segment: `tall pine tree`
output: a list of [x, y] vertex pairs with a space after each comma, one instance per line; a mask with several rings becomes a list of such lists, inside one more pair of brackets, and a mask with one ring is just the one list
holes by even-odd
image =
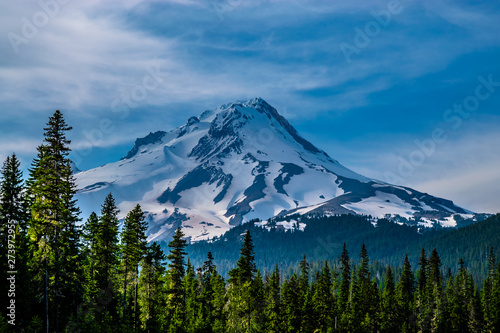
[[46, 330], [52, 329], [58, 331], [64, 327], [72, 315], [76, 315], [77, 307], [82, 297], [78, 292], [81, 288], [81, 280], [79, 249], [79, 232], [76, 224], [79, 220], [79, 209], [74, 198], [76, 191], [76, 186], [72, 173], [71, 162], [68, 157], [70, 140], [66, 139], [66, 132], [72, 129], [67, 125], [61, 112], [57, 110], [50, 118], [44, 131], [44, 143], [37, 148], [38, 152], [37, 158], [33, 161], [28, 182], [28, 187], [30, 210], [31, 215], [28, 232], [31, 245], [31, 253], [33, 257], [31, 269], [36, 279], [39, 292], [45, 306], [41, 307], [40, 312], [44, 313]]
[[[147, 241], [146, 231], [148, 227], [144, 213], [139, 205], [136, 205], [127, 215], [124, 222], [123, 230], [121, 234], [121, 264], [123, 284], [123, 318], [125, 323], [129, 323], [135, 328], [137, 328], [139, 319], [138, 304], [137, 299], [139, 271], [139, 265], [146, 251]], [[133, 288], [130, 297], [128, 287], [131, 282]], [[129, 308], [129, 299], [132, 298], [133, 308]], [[130, 318], [126, 316], [133, 314]]]
[[184, 332], [185, 310], [186, 306], [185, 299], [185, 289], [184, 285], [185, 267], [185, 258], [186, 254], [185, 249], [187, 245], [187, 242], [184, 238], [184, 234], [179, 226], [176, 231], [171, 242], [167, 245], [170, 247], [170, 252], [167, 258], [169, 260], [168, 269], [168, 304], [167, 316], [169, 324], [167, 331], [170, 332]]
[[[1, 171], [0, 200], [0, 273], [1, 281], [7, 281], [8, 271], [17, 271], [16, 280], [17, 306], [24, 310], [17, 314], [17, 322], [19, 326], [26, 325], [32, 315], [31, 309], [34, 302], [31, 285], [30, 276], [28, 269], [28, 261], [29, 259], [27, 231], [27, 214], [25, 202], [25, 189], [22, 172], [20, 166], [20, 162], [14, 153], [6, 158]], [[2, 283], [0, 289], [0, 304], [4, 310], [9, 304], [8, 294], [8, 283]]]

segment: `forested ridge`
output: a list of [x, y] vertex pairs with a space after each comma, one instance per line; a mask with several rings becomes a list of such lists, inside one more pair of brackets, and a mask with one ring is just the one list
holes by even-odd
[[[24, 181], [19, 160], [14, 153], [6, 159], [2, 168], [0, 194], [1, 278], [9, 283], [1, 283], [0, 300], [2, 308], [0, 331], [8, 332], [343, 332], [500, 332], [500, 266], [496, 258], [497, 244], [490, 244], [499, 225], [500, 214], [474, 225], [448, 232], [436, 231], [422, 234], [408, 227], [381, 220], [375, 229], [365, 217], [345, 216], [310, 220], [304, 232], [279, 233], [266, 244], [267, 237], [273, 233], [251, 224], [235, 228], [229, 232], [238, 232], [239, 243], [231, 242], [233, 248], [221, 250], [224, 239], [189, 246], [180, 227], [169, 244], [147, 243], [145, 213], [139, 205], [127, 213], [121, 228], [115, 199], [110, 193], [99, 208], [80, 226], [79, 209], [75, 199], [76, 187], [71, 168], [69, 141], [65, 135], [72, 128], [67, 125], [61, 112], [57, 111], [50, 117], [44, 132], [44, 139]], [[234, 254], [226, 259], [227, 275], [216, 265], [217, 255], [229, 252]], [[190, 261], [188, 254], [206, 250], [203, 261], [195, 266]], [[285, 263], [286, 274], [281, 263], [288, 255], [304, 254], [296, 267], [293, 260]], [[292, 254], [284, 241], [277, 242], [278, 237], [290, 237], [296, 251]], [[485, 253], [467, 253], [467, 241], [473, 250]], [[369, 258], [373, 252], [380, 260], [375, 263]], [[399, 237], [398, 241], [388, 244], [389, 237]], [[257, 259], [256, 251], [269, 254]], [[307, 251], [312, 246], [314, 251], [310, 260]], [[274, 256], [279, 257], [271, 265], [267, 262]], [[408, 256], [393, 255], [407, 250]], [[349, 251], [359, 251], [359, 255], [352, 255]], [[478, 256], [485, 259], [469, 261]], [[443, 265], [442, 250], [447, 264]], [[455, 255], [445, 247], [454, 249]], [[352, 236], [353, 229], [360, 231]]]
[[[375, 225], [370, 217], [355, 215], [341, 215], [339, 216], [292, 216], [280, 219], [274, 219], [266, 226], [272, 226], [281, 220], [298, 221], [306, 226], [302, 232], [295, 229], [286, 230], [270, 227], [270, 230], [259, 226], [258, 221], [252, 221], [233, 228], [222, 236], [206, 241], [201, 241], [191, 244], [187, 249], [188, 255], [195, 266], [201, 265], [205, 259], [207, 251], [212, 251], [220, 273], [225, 277], [238, 258], [237, 248], [241, 246], [242, 236], [247, 230], [251, 232], [255, 247], [255, 258], [257, 267], [264, 271], [278, 265], [286, 277], [290, 277], [293, 272], [297, 272], [299, 263], [305, 254], [314, 272], [324, 261], [328, 261], [331, 267], [338, 267], [338, 256], [345, 242], [348, 249], [359, 249], [364, 243], [370, 255], [372, 273], [382, 275], [387, 264], [398, 268], [402, 263], [401, 259], [406, 253], [413, 268], [418, 264], [420, 250], [424, 248], [429, 253], [435, 248], [440, 253], [443, 270], [451, 269], [455, 274], [459, 269], [458, 260], [463, 257], [468, 269], [478, 283], [482, 283], [488, 272], [488, 255], [491, 245], [495, 246], [494, 253], [498, 258], [500, 250], [496, 244], [500, 244], [500, 216], [494, 216], [477, 223], [457, 228], [423, 228], [418, 226], [400, 225], [384, 219], [378, 219]], [[161, 244], [167, 250], [167, 244]]]

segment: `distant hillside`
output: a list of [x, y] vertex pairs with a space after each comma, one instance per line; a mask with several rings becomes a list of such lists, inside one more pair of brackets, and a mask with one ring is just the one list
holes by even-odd
[[208, 251], [212, 252], [219, 271], [225, 274], [237, 260], [242, 239], [241, 235], [249, 228], [254, 241], [257, 265], [263, 271], [270, 271], [276, 264], [289, 271], [306, 255], [309, 261], [316, 262], [328, 260], [335, 266], [344, 242], [345, 242], [353, 260], [357, 260], [361, 245], [365, 242], [371, 261], [399, 266], [407, 253], [414, 269], [422, 247], [429, 253], [436, 247], [442, 260], [443, 273], [450, 268], [455, 271], [460, 258], [464, 259], [467, 266], [478, 279], [485, 276], [487, 253], [490, 246], [494, 246], [498, 257], [500, 254], [500, 215], [493, 216], [481, 222], [460, 228], [443, 228], [439, 229], [419, 228], [415, 226], [401, 225], [381, 219], [375, 226], [369, 218], [355, 215], [343, 215], [338, 216], [308, 218], [298, 216], [266, 223], [255, 221], [233, 228], [224, 235], [212, 242], [204, 241], [189, 245], [187, 249], [191, 262], [196, 266], [200, 266], [204, 260]]

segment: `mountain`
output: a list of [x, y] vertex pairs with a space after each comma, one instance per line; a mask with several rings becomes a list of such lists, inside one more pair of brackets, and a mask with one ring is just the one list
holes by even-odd
[[444, 226], [456, 226], [455, 214], [471, 217], [471, 212], [457, 206], [451, 201], [439, 198], [405, 187], [393, 185], [365, 177], [350, 170], [300, 136], [293, 126], [270, 105], [259, 97], [249, 101], [229, 103], [191, 118], [182, 126], [168, 132], [158, 131], [136, 140], [133, 148], [119, 161], [76, 174], [79, 202], [85, 215], [98, 208], [110, 191], [118, 202], [122, 217], [139, 202], [146, 213], [150, 227], [148, 231], [150, 242], [169, 239], [177, 227], [182, 226], [186, 234], [193, 242], [221, 235], [232, 227], [256, 218], [263, 219], [294, 214], [358, 214], [389, 218], [400, 223], [410, 223], [431, 226], [437, 224]]

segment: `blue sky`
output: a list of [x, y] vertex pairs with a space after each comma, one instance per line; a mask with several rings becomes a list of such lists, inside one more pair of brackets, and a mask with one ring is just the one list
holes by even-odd
[[231, 101], [261, 97], [277, 108], [305, 137], [346, 166], [367, 176], [408, 186], [453, 200], [464, 207], [479, 212], [498, 212], [500, 207], [500, 4], [496, 1], [393, 1], [205, 0], [125, 1], [93, 0], [84, 3], [66, 0], [43, 0], [39, 2], [0, 3], [0, 159], [15, 151], [27, 168], [42, 138], [42, 128], [54, 110], [61, 109], [72, 126], [73, 158], [82, 170], [120, 159], [131, 147], [135, 139], [156, 130], [169, 130], [184, 123], [188, 117]]

